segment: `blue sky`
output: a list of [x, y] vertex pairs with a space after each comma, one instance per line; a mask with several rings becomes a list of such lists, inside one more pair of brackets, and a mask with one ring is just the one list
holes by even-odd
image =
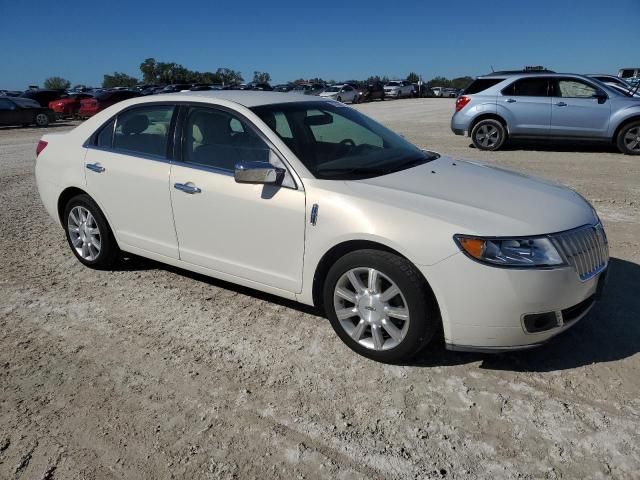
[[147, 56], [162, 61], [174, 61], [194, 70], [215, 70], [218, 66], [241, 70], [246, 80], [250, 80], [254, 70], [268, 71], [276, 83], [303, 77], [319, 77], [337, 79], [365, 78], [372, 74], [403, 77], [413, 70], [427, 79], [439, 75], [451, 77], [487, 73], [491, 67], [502, 69], [541, 64], [558, 71], [616, 73], [619, 67], [640, 65], [640, 0], [617, 0], [610, 2], [591, 0], [513, 0], [403, 1], [279, 1], [227, 0], [222, 2], [193, 0], [183, 2], [158, 0], [93, 2], [0, 0], [0, 44], [2, 48], [2, 67], [0, 71], [0, 88], [22, 89], [31, 84], [41, 84], [47, 76], [59, 75], [73, 82], [99, 86], [103, 74], [119, 71], [140, 77], [138, 66]]

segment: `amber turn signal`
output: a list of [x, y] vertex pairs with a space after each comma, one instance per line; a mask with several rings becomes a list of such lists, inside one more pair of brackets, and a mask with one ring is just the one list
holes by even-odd
[[460, 237], [458, 240], [460, 245], [468, 254], [477, 259], [481, 259], [484, 251], [485, 244], [485, 240], [474, 238], [468, 238]]

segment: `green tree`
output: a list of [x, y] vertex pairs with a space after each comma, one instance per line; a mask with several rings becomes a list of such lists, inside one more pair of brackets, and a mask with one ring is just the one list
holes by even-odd
[[115, 72], [111, 75], [105, 74], [102, 84], [103, 88], [126, 87], [130, 87], [134, 86], [139, 83], [138, 79], [121, 72]]
[[415, 83], [419, 82], [420, 79], [418, 74], [414, 72], [410, 72], [406, 79], [406, 81], [410, 82], [411, 83]]
[[461, 89], [465, 89], [472, 83], [474, 79], [472, 77], [468, 76], [463, 76], [465, 77], [459, 77], [452, 79], [450, 83], [452, 88]]
[[222, 83], [225, 85], [232, 85], [240, 83], [244, 80], [240, 72], [227, 68], [218, 68], [215, 73], [220, 77], [220, 81], [215, 83]]
[[140, 70], [142, 74], [143, 78], [143, 82], [149, 84], [154, 84], [158, 82], [157, 65], [157, 61], [153, 58], [146, 58], [140, 65]]
[[55, 76], [47, 78], [44, 82], [44, 88], [49, 89], [67, 89], [72, 85], [69, 81], [61, 77]]
[[440, 87], [449, 88], [451, 85], [451, 81], [445, 77], [440, 76], [436, 76], [428, 82], [427, 82], [429, 87]]
[[269, 73], [265, 72], [254, 71], [254, 74], [253, 81], [257, 83], [267, 83], [271, 81], [271, 77]]

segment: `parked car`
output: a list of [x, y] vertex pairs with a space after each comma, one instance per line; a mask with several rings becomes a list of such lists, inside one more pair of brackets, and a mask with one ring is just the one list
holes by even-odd
[[110, 269], [121, 250], [321, 308], [326, 312], [336, 333], [351, 349], [373, 359], [389, 362], [405, 360], [429, 345], [441, 330], [449, 349], [499, 351], [536, 346], [576, 324], [591, 309], [602, 290], [608, 262], [607, 238], [594, 208], [574, 190], [487, 165], [470, 163], [420, 149], [356, 110], [327, 99], [279, 93], [223, 91], [136, 98], [98, 114], [70, 132], [43, 136], [38, 145], [35, 169], [38, 189], [46, 210], [64, 230], [72, 254], [86, 267]]
[[390, 98], [394, 98], [411, 97], [414, 92], [414, 87], [410, 82], [406, 81], [396, 80], [398, 81], [390, 81], [385, 84], [384, 89], [385, 96]]
[[140, 92], [129, 90], [110, 90], [97, 94], [96, 97], [84, 99], [80, 101], [80, 108], [77, 115], [82, 118], [88, 118], [118, 102], [128, 99], [141, 96]]
[[484, 150], [499, 150], [508, 138], [524, 138], [595, 140], [614, 143], [623, 153], [640, 156], [640, 103], [637, 98], [627, 96], [613, 88], [586, 76], [571, 74], [530, 74], [526, 75], [498, 76], [494, 75], [481, 77], [474, 81], [456, 103], [456, 109], [451, 121], [451, 129], [458, 135], [469, 135], [477, 148]]
[[318, 95], [324, 91], [327, 87], [327, 85], [320, 83], [300, 83], [292, 90], [294, 91], [308, 95]]
[[444, 87], [440, 87], [436, 86], [437, 87], [432, 87], [431, 90], [434, 98], [435, 97], [443, 97], [444, 89], [445, 91]]
[[265, 82], [251, 82], [247, 84], [246, 85], [244, 89], [247, 90], [271, 91], [273, 90], [273, 89], [269, 83]]
[[73, 93], [53, 101], [48, 104], [49, 108], [55, 112], [58, 118], [73, 117], [77, 116], [81, 105], [81, 100], [86, 99], [93, 98], [93, 95], [88, 93]]
[[372, 101], [377, 99], [383, 101], [385, 98], [385, 93], [383, 84], [379, 82], [375, 82], [367, 85], [362, 85], [357, 89], [358, 93], [358, 102], [367, 102]]
[[6, 126], [9, 125], [22, 125], [27, 126], [33, 124], [40, 127], [44, 127], [55, 121], [55, 113], [49, 109], [41, 107], [39, 103], [34, 100], [20, 97], [14, 97], [2, 96], [0, 99], [0, 125]]
[[640, 83], [640, 67], [636, 67], [634, 68], [626, 68], [620, 69], [617, 76], [625, 80], [629, 83], [634, 86]]
[[24, 92], [19, 91], [5, 90], [0, 90], [0, 96], [6, 96], [15, 97], [19, 96]]
[[353, 86], [346, 84], [340, 84], [338, 85], [333, 85], [325, 89], [319, 96], [325, 98], [331, 98], [336, 100], [340, 102], [349, 103], [358, 103], [358, 92]]
[[273, 90], [279, 92], [289, 92], [293, 90], [295, 88], [295, 84], [289, 83], [287, 84], [279, 84], [273, 87]]
[[632, 88], [631, 84], [619, 77], [613, 75], [601, 74], [588, 74], [587, 76], [595, 79], [601, 82], [611, 86], [618, 86], [625, 89], [629, 90]]
[[37, 102], [42, 107], [47, 108], [50, 102], [61, 98], [66, 95], [65, 90], [45, 89], [30, 89], [22, 93], [19, 97], [31, 99]]
[[181, 83], [183, 84], [173, 84], [167, 85], [157, 92], [155, 92], [159, 94], [174, 93], [179, 92], [184, 90], [188, 90], [190, 89], [192, 85], [191, 84], [187, 84]]

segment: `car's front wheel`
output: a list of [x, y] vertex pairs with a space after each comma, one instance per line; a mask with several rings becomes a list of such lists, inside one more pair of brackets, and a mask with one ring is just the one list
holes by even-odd
[[474, 145], [480, 150], [493, 151], [500, 149], [504, 145], [507, 136], [505, 128], [502, 123], [494, 119], [486, 119], [478, 122], [473, 128], [471, 134], [471, 138]]
[[408, 359], [429, 343], [439, 326], [439, 315], [429, 288], [419, 271], [406, 259], [392, 253], [376, 250], [359, 250], [347, 254], [338, 260], [330, 269], [325, 281], [323, 296], [325, 311], [336, 333], [351, 349], [364, 356], [381, 362], [395, 362]]
[[618, 134], [617, 139], [617, 146], [622, 153], [630, 155], [640, 155], [640, 120], [635, 122], [632, 122], [622, 128]]
[[116, 262], [119, 251], [115, 238], [103, 214], [97, 204], [87, 194], [81, 194], [70, 199], [66, 206], [63, 219], [68, 243], [72, 251], [81, 263], [91, 268], [102, 269], [110, 268]]

